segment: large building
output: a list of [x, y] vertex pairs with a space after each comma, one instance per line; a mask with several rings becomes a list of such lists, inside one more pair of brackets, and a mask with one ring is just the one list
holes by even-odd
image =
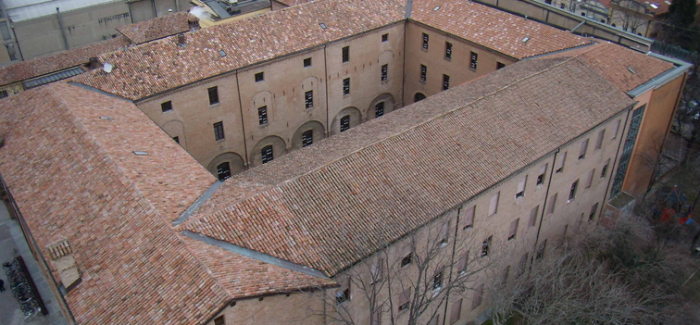
[[[165, 38], [99, 56], [101, 66], [64, 82], [51, 83], [0, 101], [0, 170], [4, 187], [36, 257], [43, 265], [67, 318], [74, 323], [122, 324], [167, 323], [206, 324], [331, 324], [349, 316], [356, 325], [414, 321], [420, 324], [462, 324], [476, 320], [489, 304], [486, 291], [496, 272], [500, 281], [514, 281], [528, 264], [569, 235], [595, 226], [608, 209], [607, 202], [621, 191], [634, 195], [652, 178], [639, 159], [657, 156], [650, 143], [666, 136], [689, 65], [576, 35], [472, 2], [440, 0], [382, 1], [327, 0], [298, 4], [240, 21]], [[422, 296], [436, 300], [421, 313], [414, 312]], [[448, 286], [465, 273], [470, 285], [459, 289]], [[407, 279], [427, 275], [431, 280], [412, 287]]]

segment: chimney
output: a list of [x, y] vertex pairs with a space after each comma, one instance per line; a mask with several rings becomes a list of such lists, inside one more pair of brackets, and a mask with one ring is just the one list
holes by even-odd
[[186, 45], [186, 39], [184, 34], [182, 33], [181, 33], [177, 35], [178, 41], [178, 45], [181, 47], [185, 47]]
[[94, 69], [101, 68], [102, 66], [99, 61], [97, 57], [91, 57], [89, 58], [88, 69], [92, 70]]

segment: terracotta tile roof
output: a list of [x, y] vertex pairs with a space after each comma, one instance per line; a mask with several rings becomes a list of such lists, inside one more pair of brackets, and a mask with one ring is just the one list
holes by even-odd
[[318, 277], [295, 271], [231, 252], [219, 247], [214, 246], [189, 238], [183, 239], [192, 252], [201, 260], [211, 273], [227, 291], [231, 299], [237, 299], [279, 293], [292, 293], [304, 290], [312, 290], [338, 286], [336, 282], [330, 279]]
[[[50, 257], [49, 245], [64, 240], [69, 242], [82, 282], [64, 296], [77, 323], [108, 324], [133, 324], [202, 323], [229, 300], [224, 290], [199, 264], [180, 239], [162, 218], [160, 204], [141, 187], [144, 182], [135, 178], [153, 177], [132, 169], [130, 159], [119, 159], [134, 153], [118, 149], [121, 145], [106, 142], [125, 142], [164, 148], [155, 154], [169, 155], [171, 164], [178, 159], [195, 160], [170, 145], [171, 140], [164, 132], [152, 133], [157, 127], [133, 104], [63, 83], [57, 83], [29, 90], [0, 103], [0, 126], [6, 143], [0, 150], [0, 170], [43, 256]], [[122, 132], [132, 134], [132, 139], [121, 137], [109, 141], [108, 134], [114, 136], [112, 122], [122, 129], [127, 123], [138, 124]], [[189, 205], [195, 196], [172, 199]], [[114, 120], [99, 120], [96, 115], [110, 115]], [[182, 191], [195, 191], [182, 183]], [[95, 135], [98, 129], [108, 135]], [[148, 165], [151, 156], [141, 161]], [[56, 269], [49, 263], [56, 279]]]
[[670, 63], [627, 48], [619, 45], [607, 42], [600, 42], [602, 43], [553, 54], [542, 57], [543, 59], [555, 57], [575, 57], [579, 60], [584, 61], [591, 65], [598, 73], [620, 90], [624, 92], [630, 91], [668, 70], [674, 68], [674, 65]]
[[294, 6], [307, 3], [310, 2], [319, 1], [321, 0], [274, 0], [280, 3], [284, 4], [288, 6]]
[[[180, 227], [187, 230], [314, 268], [331, 276], [373, 253], [385, 243], [398, 239], [469, 197], [475, 195], [634, 103], [629, 97], [613, 88], [591, 68], [577, 60], [551, 59], [520, 62], [471, 83], [443, 92], [378, 119], [373, 120], [307, 148], [294, 152], [228, 180], [207, 206]], [[249, 197], [241, 197], [238, 189], [248, 190]]]
[[[493, 8], [475, 2], [463, 1], [433, 0], [414, 0], [411, 19], [495, 50], [515, 58], [519, 59], [591, 43], [589, 39], [564, 31]], [[522, 42], [525, 37], [530, 39], [526, 42]]]
[[36, 77], [53, 72], [69, 68], [88, 63], [91, 57], [97, 57], [101, 54], [108, 52], [114, 51], [121, 47], [125, 47], [130, 43], [128, 39], [122, 36], [112, 39], [91, 44], [81, 47], [13, 64], [0, 69], [0, 85], [4, 85]]
[[190, 14], [187, 12], [177, 12], [160, 17], [147, 20], [132, 24], [120, 26], [115, 29], [121, 33], [130, 40], [133, 44], [140, 44], [180, 33], [186, 32], [190, 29], [189, 24]]
[[[77, 81], [116, 95], [135, 100], [261, 61], [268, 60], [403, 20], [405, 15], [404, 0], [369, 0], [363, 1], [341, 0], [330, 0], [310, 3], [262, 14], [255, 17], [213, 27], [186, 34], [187, 43], [185, 47], [178, 46], [176, 36], [140, 45], [125, 51], [114, 52], [101, 56], [101, 60], [114, 65], [113, 71], [109, 74], [99, 70], [76, 77]], [[219, 50], [224, 50], [227, 56], [220, 56]], [[326, 29], [319, 27], [322, 22]]]

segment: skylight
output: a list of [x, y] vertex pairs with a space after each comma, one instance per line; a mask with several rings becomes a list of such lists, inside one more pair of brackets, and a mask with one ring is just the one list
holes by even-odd
[[629, 66], [627, 67], [628, 71], [629, 71], [633, 74], [636, 74], [637, 72], [633, 67]]
[[436, 12], [437, 11], [442, 7], [439, 6], [437, 6], [432, 10]]
[[659, 7], [657, 4], [653, 3], [650, 5], [653, 9], [658, 9]]
[[223, 50], [219, 50], [219, 53], [221, 57], [225, 57], [226, 55], [225, 51]]
[[530, 39], [529, 37], [525, 37], [522, 39], [522, 43], [527, 43]]
[[147, 156], [149, 155], [148, 152], [144, 151], [133, 151], [134, 154], [138, 156]]
[[327, 28], [325, 24], [323, 23], [321, 23], [319, 24], [321, 28], [325, 30]]

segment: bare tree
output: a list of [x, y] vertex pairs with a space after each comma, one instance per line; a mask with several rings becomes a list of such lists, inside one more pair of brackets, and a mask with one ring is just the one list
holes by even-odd
[[644, 35], [645, 31], [638, 31], [637, 29], [643, 26], [648, 25], [653, 18], [642, 3], [634, 0], [613, 0], [611, 7], [612, 12], [611, 19], [611, 23], [620, 23], [623, 30], [633, 33], [640, 33]]

